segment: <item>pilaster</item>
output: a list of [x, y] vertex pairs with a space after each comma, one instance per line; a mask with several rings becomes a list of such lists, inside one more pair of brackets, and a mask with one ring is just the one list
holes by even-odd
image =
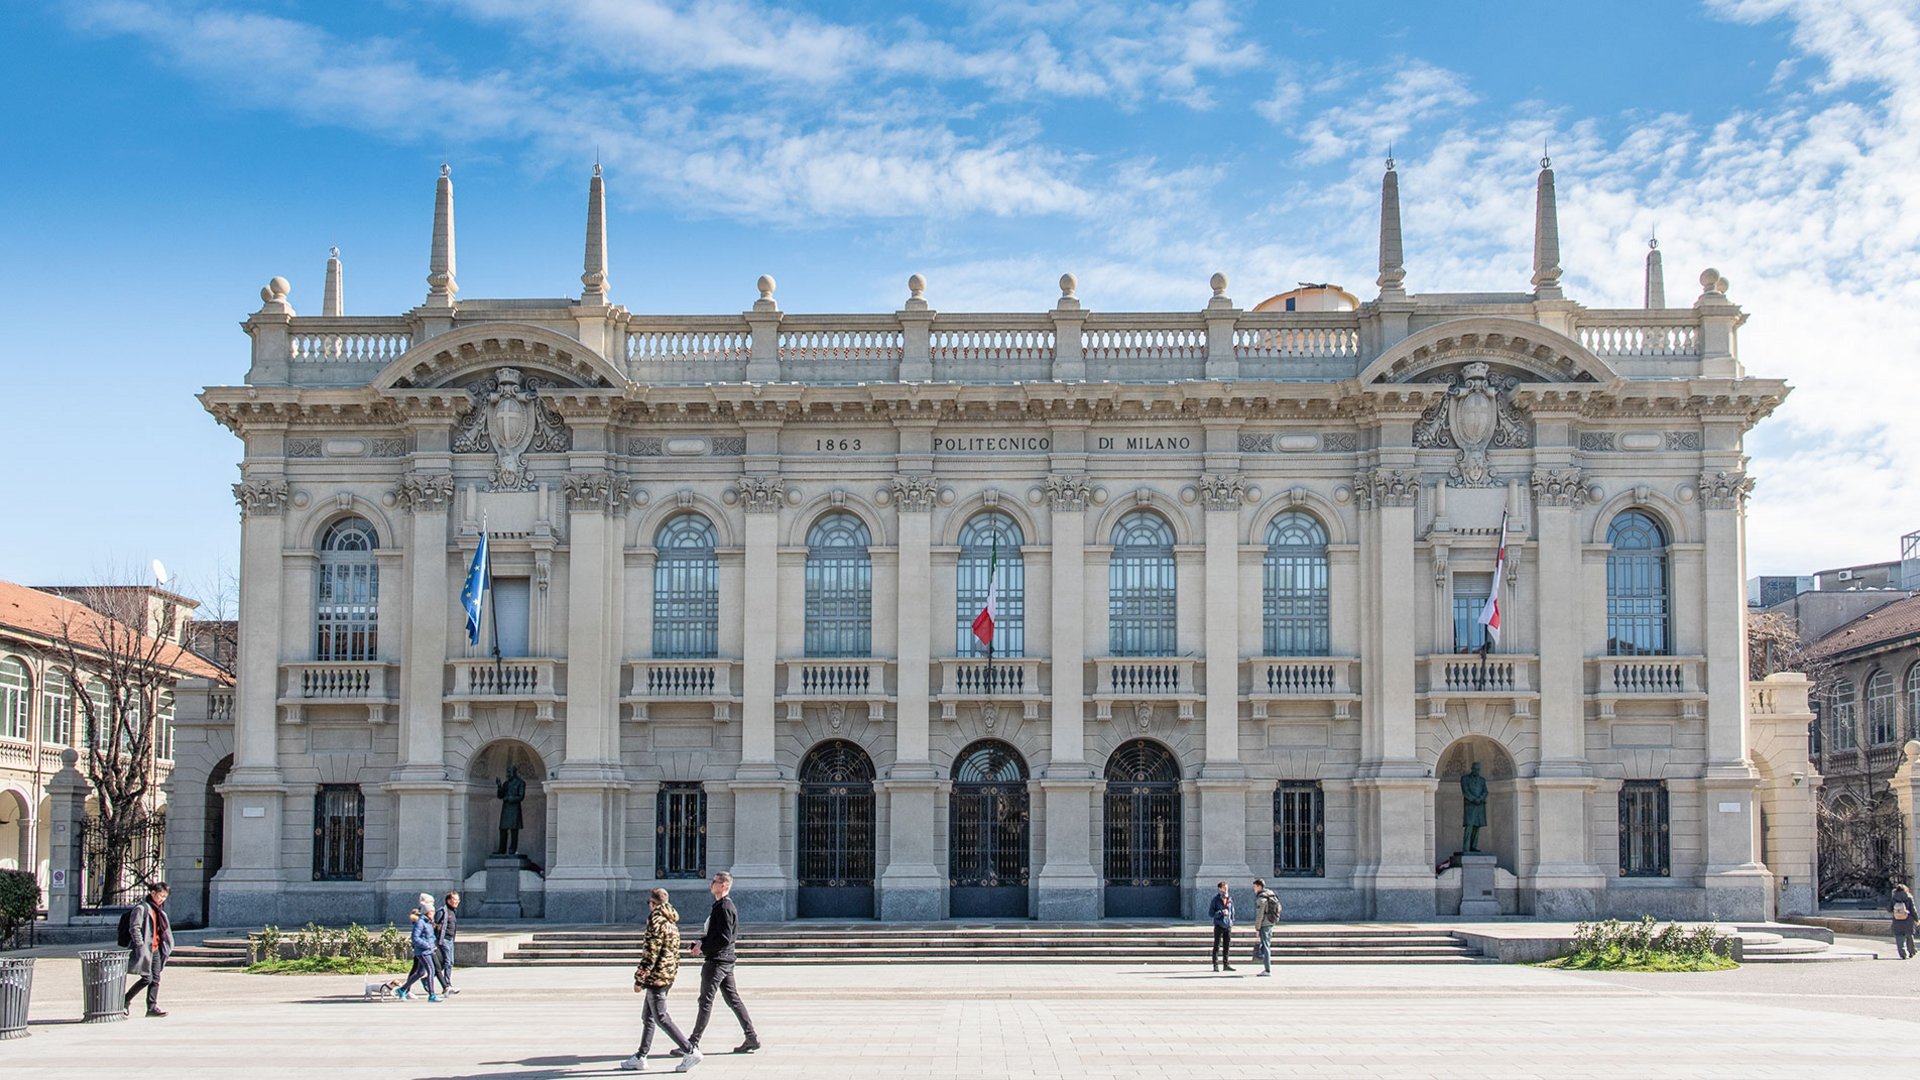
[[783, 807], [796, 786], [784, 780], [775, 762], [776, 731], [775, 688], [779, 622], [778, 535], [779, 512], [787, 497], [784, 481], [776, 475], [750, 475], [737, 479], [737, 499], [743, 511], [744, 538], [742, 623], [743, 659], [742, 708], [742, 759], [730, 786], [734, 797], [735, 865], [729, 869], [735, 879], [734, 896], [743, 918], [776, 921], [793, 916], [797, 894], [784, 869]]
[[1037, 916], [1042, 919], [1088, 919], [1098, 917], [1100, 888], [1091, 841], [1093, 797], [1101, 785], [1086, 761], [1084, 688], [1085, 650], [1085, 516], [1091, 500], [1091, 484], [1083, 473], [1076, 471], [1051, 474], [1045, 484], [1051, 531], [1051, 647], [1050, 762], [1038, 785], [1045, 805], [1046, 844], [1038, 877]]

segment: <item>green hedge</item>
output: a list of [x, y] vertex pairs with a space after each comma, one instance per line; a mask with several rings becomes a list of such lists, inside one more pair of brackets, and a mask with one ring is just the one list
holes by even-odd
[[17, 870], [0, 870], [0, 947], [10, 941], [17, 930], [33, 921], [37, 916], [41, 900], [40, 890], [35, 876], [31, 871]]

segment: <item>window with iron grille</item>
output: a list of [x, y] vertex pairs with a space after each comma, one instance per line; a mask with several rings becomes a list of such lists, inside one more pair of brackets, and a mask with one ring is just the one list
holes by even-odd
[[71, 680], [63, 671], [50, 670], [43, 681], [42, 696], [42, 742], [50, 746], [63, 747], [72, 746], [74, 707]]
[[29, 708], [31, 697], [31, 684], [27, 667], [17, 659], [8, 657], [0, 660], [0, 736], [23, 741], [30, 737]]
[[1173, 529], [1163, 517], [1149, 510], [1136, 510], [1122, 517], [1112, 530], [1109, 593], [1109, 654], [1116, 656], [1167, 656], [1176, 655], [1177, 592]]
[[1869, 678], [1866, 685], [1866, 724], [1868, 744], [1874, 746], [1891, 744], [1897, 740], [1898, 729], [1897, 696], [1895, 681], [1891, 672], [1877, 669]]
[[983, 656], [987, 654], [972, 626], [986, 604], [990, 576], [997, 561], [998, 586], [995, 592], [994, 657], [1024, 657], [1024, 567], [1021, 551], [1024, 536], [1017, 522], [1005, 512], [990, 511], [970, 517], [961, 530], [956, 575], [957, 656]]
[[1630, 510], [1619, 514], [1609, 526], [1607, 570], [1607, 655], [1669, 655], [1672, 651], [1669, 623], [1669, 573], [1666, 534], [1657, 521], [1644, 511]]
[[315, 615], [317, 661], [367, 661], [377, 658], [378, 567], [376, 562], [377, 534], [364, 518], [352, 517], [337, 521], [326, 530], [321, 543]]
[[1325, 875], [1324, 848], [1324, 805], [1321, 785], [1317, 782], [1281, 781], [1274, 794], [1274, 872], [1276, 876], [1321, 877]]
[[[1453, 648], [1456, 653], [1478, 652], [1488, 640], [1487, 627], [1479, 621], [1493, 587], [1493, 575], [1489, 573], [1455, 573], [1452, 579], [1452, 606]], [[1499, 651], [1495, 648], [1488, 651]]]
[[359, 785], [321, 785], [315, 793], [313, 880], [361, 880], [363, 872], [365, 821], [364, 799]]
[[719, 593], [715, 527], [704, 516], [684, 513], [667, 521], [657, 532], [654, 595], [653, 655], [660, 658], [710, 658], [718, 656]]
[[656, 876], [663, 879], [700, 879], [706, 876], [707, 796], [700, 782], [670, 782], [662, 784], [656, 799]]
[[1667, 787], [1663, 781], [1631, 780], [1623, 783], [1619, 798], [1619, 827], [1620, 875], [1631, 877], [1670, 876], [1669, 831], [1669, 804]]
[[1278, 515], [1267, 529], [1267, 550], [1263, 561], [1265, 650], [1268, 656], [1325, 656], [1329, 650], [1329, 575], [1326, 531], [1319, 521], [1304, 512], [1290, 511]]
[[863, 657], [871, 655], [872, 598], [870, 536], [865, 524], [853, 514], [837, 510], [824, 516], [809, 530], [805, 574], [805, 654], [809, 657]]
[[1107, 886], [1171, 886], [1178, 883], [1182, 857], [1180, 770], [1177, 760], [1162, 744], [1137, 738], [1116, 749], [1106, 764], [1104, 868]]
[[1831, 684], [1828, 694], [1827, 709], [1832, 736], [1831, 745], [1835, 750], [1853, 750], [1859, 746], [1858, 731], [1856, 724], [1857, 690], [1848, 678], [1840, 677]]

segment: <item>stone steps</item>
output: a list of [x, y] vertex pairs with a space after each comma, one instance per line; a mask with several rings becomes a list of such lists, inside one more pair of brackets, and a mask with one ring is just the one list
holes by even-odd
[[1763, 931], [1739, 931], [1734, 935], [1740, 942], [1740, 962], [1744, 964], [1764, 963], [1838, 962], [1877, 959], [1878, 953], [1831, 944], [1818, 938], [1784, 936], [1778, 933]]

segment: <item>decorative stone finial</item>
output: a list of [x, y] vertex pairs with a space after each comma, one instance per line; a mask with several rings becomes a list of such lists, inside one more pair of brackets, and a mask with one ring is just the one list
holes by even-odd
[[443, 163], [440, 167], [440, 177], [450, 177], [450, 165]]
[[1666, 306], [1664, 294], [1664, 280], [1662, 256], [1659, 250], [1657, 237], [1650, 237], [1648, 241], [1649, 250], [1646, 260], [1644, 284], [1644, 307], [1648, 309], [1660, 309]]
[[907, 283], [911, 299], [923, 300], [926, 286], [926, 279], [922, 274], [914, 273], [908, 279]]
[[339, 316], [343, 314], [343, 268], [339, 258], [339, 248], [331, 247], [324, 281], [322, 314], [328, 316]]
[[1562, 273], [1558, 236], [1554, 173], [1551, 168], [1550, 158], [1544, 155], [1537, 183], [1533, 284], [1537, 298], [1558, 300], [1564, 297], [1559, 283]]
[[608, 267], [606, 237], [604, 185], [600, 165], [596, 162], [590, 179], [582, 279], [583, 291], [583, 302], [605, 303], [608, 289]]
[[1071, 273], [1065, 273], [1060, 277], [1059, 282], [1062, 298], [1076, 298], [1077, 278]]
[[261, 312], [283, 314], [290, 316], [294, 314], [293, 310], [287, 300], [290, 290], [290, 285], [286, 277], [274, 276], [260, 291], [262, 302]]
[[458, 288], [456, 278], [453, 205], [449, 165], [443, 164], [437, 184], [429, 274], [427, 278], [429, 289], [426, 306], [432, 308], [452, 309]]
[[1723, 293], [1722, 284], [1726, 281], [1721, 276], [1718, 270], [1710, 267], [1702, 271], [1698, 278], [1704, 293]]
[[339, 249], [336, 245], [330, 247], [330, 258], [334, 259], [338, 259], [339, 255]]
[[1383, 296], [1403, 299], [1405, 276], [1398, 183], [1390, 148], [1382, 181], [1379, 247], [1379, 275], [1376, 282]]
[[600, 163], [596, 159], [592, 169], [592, 175], [597, 177], [602, 175], [602, 168]]
[[772, 300], [777, 283], [772, 275], [760, 275], [756, 283], [760, 299], [765, 301]]
[[1214, 297], [1224, 297], [1228, 284], [1228, 276], [1222, 272], [1216, 272], [1211, 275], [1209, 283]]

